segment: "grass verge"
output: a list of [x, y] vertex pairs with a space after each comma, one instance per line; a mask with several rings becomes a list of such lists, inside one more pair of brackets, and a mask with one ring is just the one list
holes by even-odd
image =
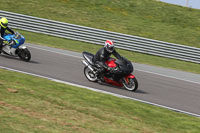
[[158, 132], [167, 133], [180, 133], [199, 132], [200, 126], [200, 119], [194, 117], [146, 104], [105, 94], [98, 93], [85, 89], [67, 85], [32, 76], [0, 69], [1, 76], [0, 77], [0, 132], [4, 133], [11, 132], [15, 133], [22, 132], [38, 132], [42, 133], [51, 132], [55, 133], [66, 132], [80, 132], [87, 133], [91, 132], [108, 133], [128, 133], [132, 132], [137, 133], [154, 133]]
[[14, 12], [33, 16], [66, 22], [81, 25], [112, 31], [128, 34], [145, 37], [158, 40], [192, 46], [200, 48], [200, 17], [200, 10], [183, 7], [175, 5], [168, 4], [154, 0], [92, 0], [38, 0], [1, 0], [0, 9], [2, 10]]

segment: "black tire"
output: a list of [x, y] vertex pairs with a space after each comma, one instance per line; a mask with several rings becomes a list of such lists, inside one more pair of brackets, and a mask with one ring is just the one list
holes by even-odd
[[92, 72], [94, 71], [92, 71], [86, 66], [84, 69], [84, 74], [87, 79], [92, 82], [97, 82], [97, 75]]
[[124, 88], [129, 91], [136, 91], [138, 88], [138, 82], [136, 78], [128, 78], [128, 84], [125, 78], [123, 78], [122, 81]]
[[20, 59], [21, 59], [27, 62], [30, 61], [31, 57], [30, 51], [26, 48], [25, 49], [21, 49], [18, 55]]

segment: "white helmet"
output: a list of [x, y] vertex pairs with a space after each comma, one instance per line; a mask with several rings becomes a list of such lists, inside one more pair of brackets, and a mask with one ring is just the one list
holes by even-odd
[[114, 50], [114, 45], [113, 41], [109, 40], [108, 39], [105, 43], [104, 48], [105, 46], [106, 51], [109, 51], [107, 52], [112, 53]]

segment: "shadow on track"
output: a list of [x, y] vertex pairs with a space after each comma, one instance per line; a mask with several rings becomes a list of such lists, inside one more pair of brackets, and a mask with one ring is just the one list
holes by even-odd
[[[19, 57], [11, 56], [3, 54], [0, 54], [0, 56], [1, 56], [10, 60], [15, 60], [24, 62], [26, 61], [21, 60]], [[28, 63], [39, 64], [41, 63], [33, 60], [28, 61], [30, 62], [25, 62]]]
[[142, 94], [148, 94], [148, 93], [142, 90], [139, 89], [135, 91], [135, 93]]
[[141, 94], [148, 94], [148, 93], [144, 91], [139, 89], [139, 88], [135, 91], [129, 91], [122, 87], [114, 86], [114, 85], [102, 82], [96, 82], [100, 85], [105, 86], [117, 89], [124, 90], [124, 91], [136, 93]]

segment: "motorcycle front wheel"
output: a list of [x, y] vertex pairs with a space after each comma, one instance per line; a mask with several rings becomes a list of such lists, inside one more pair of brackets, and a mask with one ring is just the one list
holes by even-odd
[[94, 74], [95, 73], [86, 66], [84, 69], [84, 74], [87, 79], [92, 82], [96, 82], [97, 80], [97, 76], [98, 75]]
[[21, 49], [18, 55], [20, 59], [21, 59], [27, 62], [30, 61], [31, 57], [30, 51], [26, 48], [25, 49]]
[[122, 81], [124, 88], [128, 90], [129, 91], [136, 91], [138, 88], [138, 83], [136, 78], [130, 78], [126, 79], [125, 76], [122, 80]]

